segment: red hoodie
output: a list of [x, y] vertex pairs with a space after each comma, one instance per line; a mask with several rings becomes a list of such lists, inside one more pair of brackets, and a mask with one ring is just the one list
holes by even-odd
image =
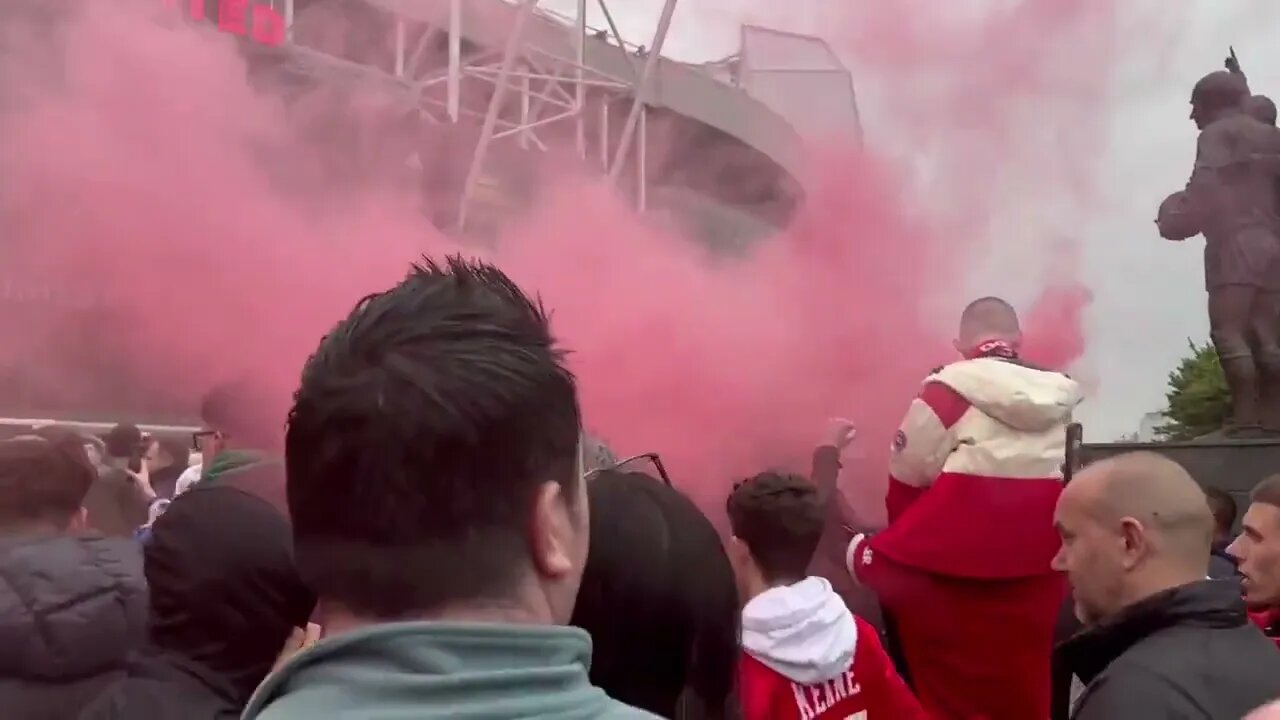
[[1277, 647], [1280, 648], [1280, 609], [1272, 609], [1255, 611], [1249, 611], [1248, 615], [1251, 621], [1264, 632], [1267, 637], [1276, 643]]
[[799, 583], [766, 591], [748, 603], [743, 612], [743, 652], [740, 662], [740, 697], [744, 720], [924, 720], [925, 712], [897, 673], [871, 624], [852, 615], [824, 578], [811, 577]]

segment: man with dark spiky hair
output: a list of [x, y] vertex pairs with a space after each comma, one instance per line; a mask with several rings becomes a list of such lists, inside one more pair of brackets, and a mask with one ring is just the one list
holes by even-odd
[[367, 297], [325, 337], [304, 368], [286, 430], [287, 492], [300, 574], [319, 597], [327, 637], [270, 676], [246, 709], [244, 718], [274, 720], [328, 716], [525, 718], [532, 717], [651, 717], [612, 700], [589, 683], [590, 636], [568, 626], [587, 554], [589, 525], [580, 443], [581, 427], [575, 382], [551, 333], [545, 312], [496, 267], [453, 256], [442, 264], [426, 260], [393, 289]]
[[742, 615], [742, 653], [739, 681], [743, 720], [776, 720], [863, 717], [924, 718], [924, 711], [897, 674], [874, 629], [866, 620], [854, 617], [827, 579], [805, 575], [822, 536], [828, 510], [818, 488], [804, 477], [766, 471], [738, 484], [727, 500], [727, 511], [733, 536], [728, 547], [742, 596], [748, 600]]

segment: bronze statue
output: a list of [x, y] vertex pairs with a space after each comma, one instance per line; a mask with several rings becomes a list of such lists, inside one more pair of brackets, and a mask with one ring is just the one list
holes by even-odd
[[1204, 257], [1211, 334], [1231, 395], [1231, 420], [1226, 429], [1227, 437], [1250, 438], [1280, 433], [1280, 290], [1280, 129], [1258, 121], [1245, 109], [1252, 96], [1243, 73], [1228, 60], [1230, 70], [1211, 73], [1196, 83], [1191, 96], [1191, 118], [1200, 130], [1196, 160], [1186, 188], [1169, 196], [1161, 205], [1156, 223], [1163, 238], [1181, 241], [1200, 233], [1206, 238]]

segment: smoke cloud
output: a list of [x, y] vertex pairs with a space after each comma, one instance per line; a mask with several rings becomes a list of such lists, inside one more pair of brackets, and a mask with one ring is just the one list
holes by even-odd
[[[0, 130], [8, 146], [0, 158], [0, 289], [7, 295], [0, 325], [0, 398], [16, 406], [161, 420], [191, 409], [211, 384], [250, 370], [276, 391], [261, 400], [263, 421], [278, 425], [301, 366], [323, 332], [364, 294], [392, 285], [417, 255], [460, 251], [487, 255], [545, 300], [578, 375], [588, 424], [622, 455], [657, 450], [681, 486], [715, 515], [731, 479], [774, 464], [802, 468], [830, 417], [850, 417], [861, 427], [859, 445], [841, 483], [863, 521], [878, 522], [888, 439], [924, 372], [953, 358], [948, 335], [969, 295], [1007, 292], [1023, 308], [1031, 359], [1066, 369], [1086, 355], [1083, 320], [1090, 296], [1074, 267], [1077, 244], [1060, 240], [1069, 219], [1091, 204], [1112, 98], [1109, 69], [1123, 60], [1117, 4], [1098, 0], [1034, 0], [992, 4], [982, 16], [932, 3], [813, 3], [813, 15], [836, 48], [853, 58], [868, 128], [863, 149], [843, 139], [815, 138], [803, 178], [806, 201], [786, 230], [739, 257], [726, 258], [690, 241], [670, 217], [637, 215], [623, 197], [553, 149], [541, 163], [518, 156], [543, 189], [525, 217], [501, 230], [492, 247], [460, 246], [426, 220], [457, 188], [427, 197], [402, 163], [367, 160], [414, 145], [423, 166], [436, 169], [465, 162], [474, 128], [386, 127], [371, 122], [392, 100], [355, 82], [286, 100], [247, 81], [243, 48], [230, 36], [169, 18], [147, 2], [23, 2], [0, 9]], [[753, 19], [763, 6], [744, 4], [720, 8], [732, 19]]]

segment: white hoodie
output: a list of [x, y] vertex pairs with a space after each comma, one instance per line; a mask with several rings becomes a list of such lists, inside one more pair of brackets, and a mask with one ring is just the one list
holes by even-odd
[[810, 685], [834, 679], [850, 668], [857, 645], [858, 631], [853, 615], [825, 578], [810, 577], [793, 585], [771, 588], [752, 599], [744, 608], [742, 619], [742, 643], [745, 650], [765, 665], [794, 682], [804, 685]]

